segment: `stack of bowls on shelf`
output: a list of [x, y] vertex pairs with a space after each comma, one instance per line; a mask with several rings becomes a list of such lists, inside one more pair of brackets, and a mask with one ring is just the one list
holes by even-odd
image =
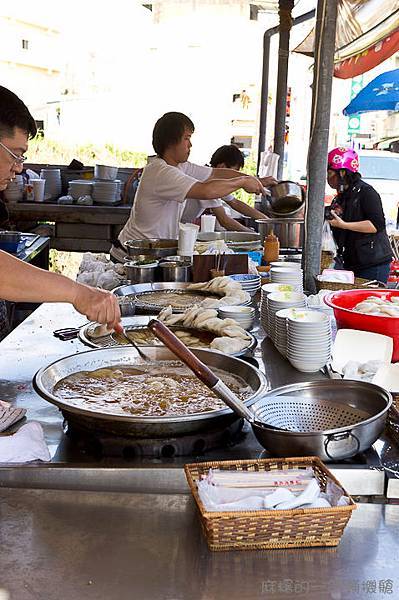
[[4, 191], [4, 196], [7, 201], [11, 202], [15, 202], [23, 200], [24, 181], [23, 176], [18, 173], [13, 180], [8, 183], [7, 187]]
[[76, 201], [80, 196], [92, 195], [93, 187], [93, 182], [88, 180], [74, 180], [69, 182], [68, 191], [68, 195], [72, 196]]
[[230, 278], [241, 283], [242, 289], [247, 292], [248, 292], [251, 297], [253, 297], [261, 287], [261, 279], [260, 275], [254, 274], [235, 274], [230, 276]]
[[296, 287], [299, 291], [303, 291], [303, 271], [301, 267], [300, 263], [279, 262], [271, 263], [270, 275], [271, 283], [290, 284]]
[[297, 311], [295, 315], [288, 316], [287, 321], [287, 357], [291, 364], [298, 370], [305, 373], [311, 373], [316, 372], [326, 364], [330, 358], [332, 341], [330, 316], [317, 311], [307, 310]]
[[274, 292], [276, 293], [269, 294], [266, 301], [267, 308], [266, 315], [266, 320], [262, 323], [268, 335], [274, 343], [275, 337], [275, 314], [280, 310], [287, 308], [306, 308], [306, 298], [304, 294], [300, 292]]
[[287, 321], [288, 317], [295, 316], [298, 311], [304, 310], [300, 308], [288, 308], [280, 310], [275, 313], [275, 332], [274, 343], [277, 349], [283, 356], [287, 356]]
[[105, 204], [113, 204], [119, 202], [121, 199], [121, 183], [119, 180], [111, 181], [99, 181], [95, 180], [93, 184], [93, 198], [96, 203]]
[[45, 199], [57, 199], [61, 194], [62, 186], [61, 177], [61, 173], [60, 169], [55, 168], [51, 169], [42, 169], [40, 173], [40, 179], [46, 179], [44, 195]]
[[253, 326], [255, 317], [255, 308], [248, 306], [223, 306], [218, 309], [218, 314], [219, 318], [223, 319], [230, 318], [235, 320], [242, 328], [246, 330], [250, 330]]

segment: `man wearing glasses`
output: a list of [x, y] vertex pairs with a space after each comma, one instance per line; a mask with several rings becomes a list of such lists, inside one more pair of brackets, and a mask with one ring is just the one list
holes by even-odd
[[[112, 294], [103, 290], [99, 290], [73, 281], [67, 277], [46, 271], [25, 263], [5, 252], [0, 251], [0, 299], [21, 302], [69, 302], [81, 313], [89, 319], [105, 324], [110, 328], [121, 330], [120, 321], [120, 312], [116, 297]], [[5, 190], [16, 174], [21, 173], [25, 159], [24, 155], [28, 148], [28, 140], [36, 135], [36, 124], [27, 107], [14, 93], [0, 85], [0, 192]]]

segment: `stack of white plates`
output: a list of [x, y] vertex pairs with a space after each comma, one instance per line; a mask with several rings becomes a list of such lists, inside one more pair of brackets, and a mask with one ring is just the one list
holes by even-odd
[[61, 174], [60, 169], [42, 169], [40, 173], [40, 178], [46, 180], [45, 187], [45, 197], [50, 199], [54, 199], [58, 198], [61, 194], [62, 185], [61, 180]]
[[15, 202], [19, 201], [23, 199], [24, 181], [23, 176], [18, 174], [13, 180], [9, 182], [6, 189], [4, 191], [4, 195], [6, 199], [10, 202]]
[[303, 290], [303, 272], [301, 268], [299, 263], [281, 263], [281, 266], [272, 266], [270, 272], [271, 283], [287, 284], [291, 284], [301, 291]]
[[254, 274], [235, 274], [230, 276], [230, 278], [241, 283], [242, 289], [250, 294], [251, 297], [253, 297], [261, 287], [261, 276]]
[[329, 316], [321, 312], [308, 310], [297, 311], [297, 313], [287, 318], [287, 357], [292, 365], [301, 372], [310, 373], [316, 372], [327, 363], [331, 355], [331, 325]]
[[223, 319], [228, 318], [234, 319], [243, 329], [248, 330], [252, 328], [254, 322], [255, 316], [255, 308], [248, 306], [223, 306], [218, 309], [218, 316]]
[[279, 352], [284, 356], [288, 355], [287, 354], [287, 321], [288, 317], [294, 316], [303, 309], [299, 308], [289, 308], [283, 309], [275, 313], [275, 336], [274, 343]]
[[306, 298], [302, 292], [277, 292], [268, 295], [266, 303], [267, 305], [267, 315], [266, 330], [269, 336], [274, 342], [275, 338], [275, 314], [282, 309], [291, 308], [302, 308], [306, 307]]
[[92, 195], [93, 187], [93, 182], [86, 180], [74, 180], [69, 182], [68, 195], [70, 195], [76, 200], [82, 196]]
[[95, 180], [93, 184], [93, 198], [96, 203], [105, 204], [111, 204], [119, 202], [121, 199], [121, 183], [119, 180], [109, 181], [103, 181]]

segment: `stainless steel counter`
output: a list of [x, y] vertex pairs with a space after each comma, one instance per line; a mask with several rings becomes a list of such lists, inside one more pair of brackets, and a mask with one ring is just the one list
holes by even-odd
[[[212, 553], [207, 549], [181, 467], [186, 462], [219, 458], [249, 458], [261, 456], [263, 451], [250, 433], [244, 444], [194, 458], [136, 459], [129, 462], [113, 459], [95, 459], [80, 449], [63, 433], [61, 416], [57, 409], [37, 396], [31, 385], [32, 376], [38, 368], [62, 356], [86, 349], [78, 340], [63, 342], [52, 336], [53, 329], [83, 324], [85, 320], [66, 304], [43, 305], [0, 344], [0, 398], [28, 408], [28, 418], [41, 421], [53, 459], [49, 465], [0, 466], [0, 531], [2, 563], [0, 585], [11, 594], [11, 599], [69, 600], [102, 599], [120, 600], [136, 598], [154, 600], [233, 598], [247, 599], [264, 598], [349, 599], [399, 597], [398, 555], [399, 505], [359, 504], [337, 549], [314, 549]], [[307, 378], [292, 369], [265, 340], [259, 352], [264, 358], [263, 367], [273, 386]], [[374, 476], [379, 478], [377, 487], [383, 490], [385, 478], [381, 471], [371, 469], [362, 480], [366, 488]], [[346, 485], [353, 482], [357, 468], [349, 465], [336, 475], [342, 480], [346, 469]]]
[[192, 499], [187, 495], [167, 494], [124, 494], [93, 492], [62, 492], [55, 490], [2, 490], [1, 494], [1, 534], [2, 564], [0, 586], [9, 591], [12, 600], [133, 600], [207, 600], [231, 598], [243, 600], [284, 598], [349, 600], [354, 599], [398, 597], [399, 590], [397, 538], [399, 534], [399, 506], [361, 505], [354, 512], [338, 548], [210, 553], [199, 526]]

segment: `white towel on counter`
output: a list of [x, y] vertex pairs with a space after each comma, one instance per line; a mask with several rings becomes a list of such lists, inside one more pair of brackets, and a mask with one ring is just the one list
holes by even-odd
[[22, 463], [36, 460], [47, 461], [51, 460], [50, 452], [44, 439], [44, 432], [39, 422], [32, 421], [23, 425], [15, 434], [7, 436], [0, 436], [0, 463]]

